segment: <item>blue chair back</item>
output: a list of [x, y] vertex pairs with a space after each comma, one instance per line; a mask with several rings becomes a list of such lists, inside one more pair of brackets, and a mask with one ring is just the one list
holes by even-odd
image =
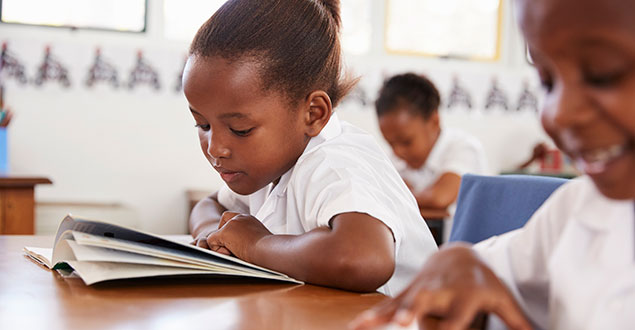
[[449, 241], [462, 241], [476, 243], [492, 236], [497, 235], [522, 227], [526, 222], [551, 194], [554, 190], [567, 181], [566, 179], [542, 176], [524, 175], [513, 175], [485, 176], [466, 174], [462, 178], [453, 225]]

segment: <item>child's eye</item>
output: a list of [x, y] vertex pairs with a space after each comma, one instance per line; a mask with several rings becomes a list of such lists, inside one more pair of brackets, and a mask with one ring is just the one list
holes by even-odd
[[587, 83], [595, 87], [602, 88], [609, 87], [619, 82], [623, 76], [622, 72], [611, 72], [613, 73], [601, 74], [587, 74], [583, 77]]
[[196, 124], [195, 127], [203, 130], [204, 131], [209, 131], [210, 129], [210, 125], [208, 124], [202, 125], [204, 124]]
[[252, 128], [245, 130], [237, 130], [229, 128], [235, 135], [242, 137], [246, 136], [254, 129]]
[[547, 92], [545, 93], [549, 93], [552, 91], [553, 87], [553, 81], [550, 74], [546, 72], [546, 70], [537, 66], [536, 67], [542, 88]]
[[553, 87], [553, 82], [550, 80], [552, 79], [541, 79], [541, 84], [542, 88], [547, 92], [545, 93], [549, 93], [552, 91]]

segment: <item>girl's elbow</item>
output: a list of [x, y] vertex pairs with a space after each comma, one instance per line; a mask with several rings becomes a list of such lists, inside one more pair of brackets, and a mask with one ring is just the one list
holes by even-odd
[[340, 260], [338, 273], [342, 275], [345, 279], [344, 284], [348, 290], [360, 292], [371, 292], [375, 291], [389, 280], [393, 274], [395, 269], [395, 261], [393, 256], [383, 256], [379, 254], [370, 254], [365, 256], [352, 256], [346, 260]]

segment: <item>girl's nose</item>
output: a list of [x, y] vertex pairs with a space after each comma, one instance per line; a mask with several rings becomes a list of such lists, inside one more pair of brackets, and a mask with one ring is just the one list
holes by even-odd
[[218, 134], [214, 134], [210, 133], [209, 135], [207, 152], [209, 156], [213, 157], [215, 164], [219, 158], [228, 158], [231, 154], [230, 150], [224, 143], [224, 142]]
[[583, 87], [573, 83], [565, 83], [554, 90], [551, 94], [547, 96], [542, 114], [542, 122], [555, 129], [565, 129], [582, 126], [594, 120], [598, 109], [594, 109], [594, 105], [589, 96], [585, 91]]

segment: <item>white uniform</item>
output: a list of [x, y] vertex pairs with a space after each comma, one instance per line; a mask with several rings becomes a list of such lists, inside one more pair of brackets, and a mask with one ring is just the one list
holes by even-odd
[[365, 213], [385, 223], [392, 231], [396, 246], [396, 268], [393, 275], [380, 291], [388, 295], [395, 295], [405, 288], [418, 272], [425, 261], [437, 248], [432, 236], [420, 214], [415, 200], [392, 164], [371, 135], [345, 122], [340, 122], [335, 113], [318, 136], [311, 139], [305, 150], [293, 168], [283, 175], [275, 187], [271, 184], [248, 196], [238, 195], [224, 185], [218, 193], [218, 201], [229, 210], [250, 214], [257, 218], [274, 234], [301, 234], [319, 227], [328, 227], [331, 219], [338, 214], [350, 212]]
[[[601, 194], [587, 176], [567, 183], [557, 190], [533, 216], [523, 228], [484, 241], [475, 245], [475, 249], [512, 291], [525, 313], [536, 328], [547, 329], [635, 329], [635, 200], [620, 201], [608, 199]], [[494, 324], [489, 328], [498, 328], [500, 324]]]
[[[395, 156], [393, 160], [401, 176], [412, 185], [414, 193], [418, 193], [436, 182], [443, 173], [454, 173], [460, 176], [467, 173], [484, 175], [488, 173], [488, 168], [486, 156], [482, 146], [478, 139], [462, 131], [449, 128], [443, 128], [425, 163], [422, 167], [415, 169], [408, 167], [406, 163]], [[447, 207], [450, 215], [446, 220], [445, 225], [443, 241], [447, 241], [451, 230], [452, 220], [456, 206], [456, 202]]]

